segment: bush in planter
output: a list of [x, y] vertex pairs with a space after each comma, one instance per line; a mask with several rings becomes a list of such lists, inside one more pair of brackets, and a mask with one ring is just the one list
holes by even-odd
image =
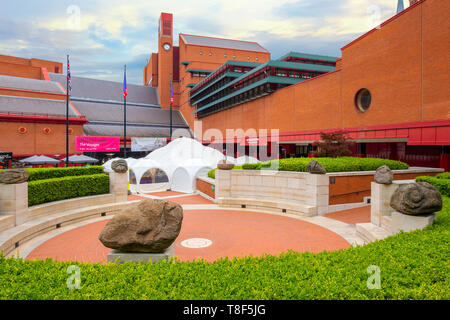
[[[208, 177], [212, 179], [215, 179], [215, 171], [218, 169], [216, 168], [211, 170], [208, 173]], [[231, 170], [237, 170], [242, 169], [242, 166], [236, 166]]]
[[[392, 170], [407, 169], [410, 167], [405, 163], [398, 161], [386, 159], [370, 158], [346, 157], [341, 157], [339, 158], [292, 158], [273, 160], [275, 168], [277, 164], [280, 171], [288, 171], [307, 172], [307, 166], [310, 161], [315, 160], [319, 162], [329, 172], [363, 171], [375, 171], [379, 166], [386, 165]], [[269, 168], [270, 164], [266, 164]]]
[[442, 195], [449, 196], [450, 198], [450, 179], [445, 179], [435, 176], [437, 177], [425, 176], [418, 176], [420, 177], [416, 177], [416, 181], [419, 182], [427, 182], [431, 184], [437, 189], [438, 189], [441, 194]]
[[30, 174], [28, 181], [33, 181], [42, 180], [72, 176], [78, 176], [87, 175], [100, 174], [104, 173], [102, 166], [91, 166], [87, 167], [75, 167], [53, 168], [27, 168]]
[[109, 176], [106, 174], [96, 174], [92, 175], [73, 176], [57, 178], [42, 180], [32, 181], [28, 183], [28, 205], [31, 206], [49, 202], [87, 196], [103, 194], [109, 193]]
[[442, 172], [444, 173], [437, 174], [435, 177], [439, 179], [450, 179], [450, 172]]

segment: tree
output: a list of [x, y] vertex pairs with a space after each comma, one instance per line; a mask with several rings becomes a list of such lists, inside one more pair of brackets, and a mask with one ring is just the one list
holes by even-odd
[[343, 131], [337, 131], [329, 133], [321, 132], [321, 141], [317, 141], [312, 144], [318, 147], [317, 154], [318, 157], [331, 157], [350, 156], [351, 152], [350, 148], [353, 144], [353, 142], [349, 141], [347, 136], [347, 132]]

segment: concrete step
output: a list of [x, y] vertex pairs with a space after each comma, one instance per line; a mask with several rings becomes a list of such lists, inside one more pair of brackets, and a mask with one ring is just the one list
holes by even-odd
[[357, 224], [356, 225], [356, 235], [361, 238], [368, 243], [373, 242], [377, 240], [381, 240], [391, 236], [391, 233], [390, 233], [386, 230], [371, 223], [359, 223]]

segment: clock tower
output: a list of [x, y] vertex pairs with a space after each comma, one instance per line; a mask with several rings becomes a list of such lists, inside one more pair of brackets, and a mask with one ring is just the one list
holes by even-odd
[[170, 108], [170, 85], [173, 74], [173, 15], [168, 13], [161, 13], [159, 22], [158, 43], [158, 89], [162, 108], [166, 109]]

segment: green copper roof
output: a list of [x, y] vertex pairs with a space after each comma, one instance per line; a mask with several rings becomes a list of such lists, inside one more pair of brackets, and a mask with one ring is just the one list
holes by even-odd
[[196, 84], [187, 84], [186, 87], [191, 87], [192, 88], [196, 86]]
[[[191, 100], [205, 89], [216, 83], [226, 77], [231, 77], [236, 78], [242, 76], [242, 73], [232, 72], [226, 72], [225, 74], [213, 81], [199, 91], [195, 92], [190, 98]], [[215, 91], [215, 92], [219, 91], [223, 88], [222, 87]], [[194, 85], [197, 86], [198, 84]]]
[[284, 68], [300, 70], [312, 71], [329, 72], [336, 70], [336, 67], [332, 66], [327, 66], [315, 64], [292, 62], [277, 60], [272, 60], [270, 61], [269, 62], [269, 66], [281, 68]]
[[241, 89], [231, 93], [206, 105], [198, 109], [193, 111], [193, 113], [196, 113], [203, 110], [207, 109], [216, 104], [222, 102], [242, 93], [252, 89], [266, 83], [274, 83], [289, 84], [293, 84], [301, 82], [306, 80], [308, 79], [294, 78], [288, 78], [282, 77], [270, 76]]
[[[241, 66], [254, 67], [255, 67], [261, 64], [261, 63], [254, 62], [242, 61], [232, 60], [228, 60], [228, 61], [224, 63], [221, 67], [225, 65]], [[220, 68], [219, 66], [218, 70]]]
[[187, 65], [191, 62], [187, 61], [182, 61], [181, 64], [183, 65]]
[[278, 59], [276, 60], [282, 60], [288, 57], [302, 58], [306, 59], [321, 60], [334, 62], [335, 61], [339, 58], [337, 57], [322, 55], [312, 54], [296, 52], [288, 52], [290, 53], [286, 54]]
[[[201, 85], [203, 83], [218, 70], [224, 66], [227, 65], [239, 66], [250, 67], [256, 67], [262, 64], [262, 63], [249, 62], [245, 61], [227, 60], [225, 63], [220, 66], [204, 79], [197, 84], [197, 85]], [[242, 75], [242, 73], [239, 73], [239, 75]], [[194, 94], [196, 94], [200, 92], [201, 91], [198, 92]]]
[[188, 72], [199, 72], [206, 73], [210, 73], [214, 72], [214, 70], [210, 70], [198, 69], [189, 69], [185, 71]]

